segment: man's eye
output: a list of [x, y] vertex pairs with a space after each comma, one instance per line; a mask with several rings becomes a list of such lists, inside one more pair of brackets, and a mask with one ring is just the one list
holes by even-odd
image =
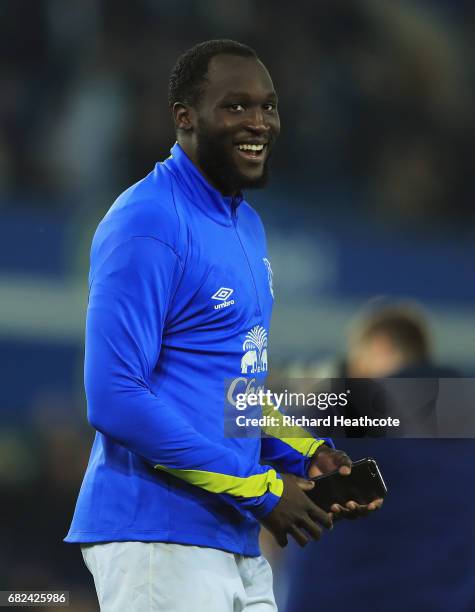
[[276, 104], [272, 103], [268, 103], [263, 106], [263, 107], [265, 111], [272, 111], [276, 109]]
[[230, 104], [232, 105], [228, 105], [228, 109], [232, 111], [233, 112], [239, 112], [244, 110], [244, 106], [241, 104]]

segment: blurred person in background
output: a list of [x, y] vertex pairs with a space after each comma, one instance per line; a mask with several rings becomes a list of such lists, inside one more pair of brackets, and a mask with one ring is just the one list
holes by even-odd
[[414, 303], [401, 302], [383, 306], [374, 304], [355, 320], [350, 328], [348, 355], [346, 373], [348, 377], [372, 378], [395, 377], [453, 377], [458, 375], [454, 368], [436, 364], [434, 360], [427, 317], [422, 309]]
[[400, 417], [401, 426], [396, 435], [419, 436], [438, 436], [437, 400], [439, 389], [439, 378], [455, 378], [461, 375], [456, 369], [435, 362], [432, 351], [428, 322], [423, 310], [418, 305], [411, 303], [400, 304], [374, 307], [360, 317], [353, 325], [350, 334], [348, 364], [348, 377], [354, 378], [374, 379], [388, 377], [397, 378], [402, 382], [392, 384], [393, 392], [386, 387], [386, 405], [382, 408], [394, 416]]
[[[213, 40], [196, 45], [179, 58], [169, 80], [169, 104], [175, 121], [177, 141], [169, 158], [118, 198], [97, 228], [91, 251], [90, 289], [86, 330], [85, 380], [89, 420], [97, 432], [67, 541], [81, 543], [84, 559], [94, 578], [101, 610], [225, 611], [238, 609], [259, 612], [275, 610], [270, 567], [257, 546], [260, 524], [265, 525], [283, 547], [289, 534], [302, 546], [332, 526], [332, 516], [313, 504], [303, 491], [314, 486], [306, 477], [338, 469], [344, 474], [351, 472], [351, 461], [343, 451], [335, 451], [330, 440], [307, 438], [225, 438], [223, 430], [223, 382], [230, 379], [256, 385], [264, 382], [267, 372], [267, 338], [273, 301], [272, 277], [261, 219], [243, 198], [242, 189], [265, 186], [268, 175], [268, 159], [280, 129], [276, 94], [269, 73], [251, 48], [230, 40]], [[352, 519], [380, 507], [381, 499], [362, 507], [353, 502], [334, 511]]]
[[[366, 415], [370, 417], [396, 416], [401, 418], [402, 423], [396, 435], [437, 435], [438, 431], [436, 408], [436, 402], [439, 388], [438, 379], [459, 377], [460, 373], [454, 368], [438, 363], [434, 360], [428, 321], [423, 309], [414, 302], [392, 302], [384, 304], [383, 300], [376, 300], [353, 320], [348, 333], [348, 349], [346, 357], [308, 366], [301, 373], [311, 378], [336, 379], [331, 383], [334, 389], [351, 389], [352, 399], [344, 411], [344, 415], [351, 418]], [[350, 437], [360, 437], [384, 435], [388, 433], [378, 428], [365, 428], [348, 426], [343, 435]], [[376, 380], [389, 377], [407, 380], [405, 384], [383, 385]], [[337, 436], [343, 434], [329, 430], [328, 434]], [[391, 393], [391, 386], [396, 393]]]
[[[288, 579], [285, 612], [311, 610], [316, 601], [322, 609], [329, 607], [336, 612], [347, 610], [349, 600], [353, 611], [362, 612], [370, 608], [387, 612], [441, 612], [451, 609], [460, 612], [472, 612], [475, 608], [475, 590], [473, 582], [475, 567], [475, 523], [473, 519], [475, 492], [466, 484], [473, 480], [473, 460], [475, 441], [466, 439], [367, 439], [345, 440], [345, 447], [355, 459], [371, 455], [376, 458], [388, 487], [385, 511], [374, 518], [370, 525], [363, 523], [353, 530], [339, 524], [332, 534], [332, 542], [322, 541], [317, 549], [305, 549], [303, 558], [290, 549], [277, 574], [283, 580]], [[457, 376], [456, 370], [435, 364], [428, 321], [422, 309], [411, 303], [402, 302], [394, 305], [373, 305], [356, 318], [350, 328], [348, 356], [343, 362], [336, 362], [333, 372], [325, 365], [325, 372], [331, 376], [398, 377], [418, 378], [423, 388], [428, 381], [433, 392], [432, 379]], [[349, 554], [343, 556], [339, 552], [343, 543]]]

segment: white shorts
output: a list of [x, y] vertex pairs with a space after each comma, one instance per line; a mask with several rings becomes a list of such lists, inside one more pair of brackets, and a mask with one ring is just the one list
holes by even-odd
[[272, 585], [272, 571], [264, 556], [248, 557], [210, 548], [158, 542], [113, 542], [81, 545], [81, 550], [87, 567], [93, 576], [101, 612], [277, 612]]

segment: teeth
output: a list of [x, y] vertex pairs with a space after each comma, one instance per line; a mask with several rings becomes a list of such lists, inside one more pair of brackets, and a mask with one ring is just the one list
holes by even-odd
[[241, 150], [247, 151], [246, 150], [259, 152], [263, 150], [264, 146], [263, 144], [257, 144], [259, 145], [251, 144], [241, 144], [237, 147]]

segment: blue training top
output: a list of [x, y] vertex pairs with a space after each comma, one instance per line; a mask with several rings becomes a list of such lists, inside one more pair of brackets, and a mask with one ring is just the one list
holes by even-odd
[[234, 379], [242, 391], [247, 383], [261, 385], [267, 373], [267, 339], [273, 302], [271, 269], [267, 256], [264, 230], [258, 215], [241, 197], [225, 197], [207, 182], [178, 144], [173, 145], [170, 157], [118, 198], [99, 225], [92, 243], [86, 335], [85, 380], [89, 421], [97, 431], [67, 542], [158, 541], [206, 546], [252, 556], [260, 554], [258, 543], [259, 519], [269, 513], [280, 500], [284, 484], [275, 469], [305, 476], [309, 459], [322, 441], [311, 438], [229, 438], [224, 435], [224, 380]]

